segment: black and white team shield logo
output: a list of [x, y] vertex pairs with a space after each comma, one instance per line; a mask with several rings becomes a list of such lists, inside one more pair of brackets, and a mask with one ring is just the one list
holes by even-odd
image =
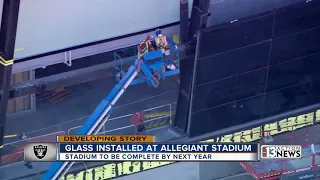
[[39, 145], [35, 146], [34, 145], [34, 150], [35, 156], [39, 159], [41, 159], [45, 157], [47, 153], [47, 148], [48, 150], [47, 146]]

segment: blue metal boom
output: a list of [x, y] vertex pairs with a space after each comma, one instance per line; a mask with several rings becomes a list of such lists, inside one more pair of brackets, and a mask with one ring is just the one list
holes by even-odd
[[[134, 80], [140, 71], [142, 72], [144, 76], [138, 80], [142, 82], [146, 82], [150, 85], [157, 88], [159, 85], [159, 80], [153, 76], [152, 70], [160, 71], [161, 68], [164, 64], [162, 59], [160, 62], [150, 63], [150, 60], [158, 59], [163, 57], [163, 54], [161, 50], [157, 50], [159, 51], [150, 52], [144, 55], [144, 60], [135, 59], [134, 65], [131, 66], [123, 77], [118, 83], [111, 91], [107, 97], [103, 99], [76, 134], [79, 135], [96, 135], [111, 115], [112, 109], [115, 104], [123, 94], [127, 88], [131, 84], [136, 84]], [[56, 180], [63, 175], [70, 169], [74, 162], [54, 162], [47, 171], [42, 178], [42, 180]], [[179, 74], [179, 69], [177, 69], [172, 71], [160, 73], [161, 77], [164, 77]], [[169, 38], [167, 38], [169, 44], [176, 48], [176, 44]]]
[[[147, 66], [141, 61], [135, 59], [135, 64], [130, 67], [125, 75], [119, 82], [111, 91], [107, 97], [103, 99], [93, 112], [85, 123], [79, 130], [76, 135], [93, 135], [98, 133], [98, 132], [110, 116], [113, 107], [118, 100], [123, 94], [124, 92], [133, 80], [138, 74], [140, 70], [142, 71], [148, 80], [148, 83], [152, 84], [153, 86], [157, 86], [157, 83], [155, 82], [153, 77]], [[44, 180], [57, 180], [60, 176], [65, 174], [70, 168], [74, 162], [54, 162], [42, 178]]]

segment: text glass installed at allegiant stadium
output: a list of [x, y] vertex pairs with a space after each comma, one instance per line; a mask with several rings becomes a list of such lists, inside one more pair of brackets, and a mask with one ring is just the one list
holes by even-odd
[[192, 118], [190, 135], [195, 136], [244, 123], [316, 103], [320, 102], [320, 74], [318, 68], [320, 64], [320, 23], [319, 19], [320, 15], [319, 7], [305, 2], [305, 5], [293, 6], [271, 13], [229, 24], [223, 27], [207, 30], [201, 33], [199, 55], [197, 63], [196, 84], [192, 109]]

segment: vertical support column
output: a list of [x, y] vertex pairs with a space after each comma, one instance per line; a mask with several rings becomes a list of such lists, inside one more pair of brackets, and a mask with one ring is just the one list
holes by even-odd
[[189, 21], [188, 0], [180, 0], [180, 39], [181, 43], [186, 43], [190, 40], [188, 40], [189, 28]]
[[[190, 105], [192, 97], [191, 96], [191, 92], [193, 92], [194, 84], [193, 80], [196, 73], [195, 64], [195, 55], [198, 52], [194, 52], [198, 45], [196, 45], [197, 40], [196, 38], [198, 33], [201, 28], [206, 26], [206, 21], [208, 13], [210, 0], [193, 0], [193, 6], [191, 14], [191, 19], [189, 29], [188, 31], [181, 29], [181, 33], [189, 32], [188, 37], [189, 38], [185, 38], [188, 40], [188, 47], [190, 48], [190, 52], [185, 52], [189, 57], [180, 61], [180, 88], [178, 100], [177, 105], [176, 116], [173, 124], [175, 128], [185, 134], [188, 134], [191, 118], [191, 114], [192, 108]], [[180, 28], [182, 28], [184, 22], [180, 22]], [[180, 14], [181, 12], [181, 5], [180, 3]], [[181, 16], [182, 19], [186, 18]], [[180, 0], [181, 4], [182, 0]]]
[[[35, 110], [36, 108], [36, 94], [31, 94], [30, 97], [30, 110]], [[30, 70], [29, 74], [29, 78], [30, 80], [34, 80], [35, 78], [35, 70]]]
[[[15, 42], [16, 38], [16, 34], [18, 19], [20, 0], [3, 0], [3, 7], [1, 23], [0, 38], [0, 145], [2, 148], [5, 128], [6, 117], [7, 113], [7, 107], [8, 103], [10, 82], [12, 71], [12, 67], [14, 55]], [[0, 149], [0, 156], [1, 154], [1, 147]]]
[[194, 0], [193, 3], [191, 17], [189, 33], [189, 38], [190, 40], [194, 39], [194, 37], [201, 28], [205, 28], [208, 15], [209, 15], [208, 12], [209, 8], [210, 0]]

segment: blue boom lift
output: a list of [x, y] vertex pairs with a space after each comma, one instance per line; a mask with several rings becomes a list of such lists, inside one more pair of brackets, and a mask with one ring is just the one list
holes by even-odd
[[[115, 68], [116, 76], [120, 71], [120, 76], [116, 77], [118, 83], [111, 91], [107, 97], [103, 99], [93, 112], [85, 123], [79, 130], [76, 135], [96, 135], [111, 115], [112, 109], [118, 100], [123, 94], [129, 85], [137, 84], [146, 82], [156, 88], [159, 86], [159, 80], [165, 77], [174, 75], [179, 74], [179, 69], [176, 65], [177, 68], [163, 72], [163, 67], [177, 63], [179, 59], [179, 51], [176, 49], [170, 49], [170, 59], [166, 60], [161, 50], [156, 51], [145, 54], [143, 60], [138, 60], [136, 57], [128, 59], [134, 60], [134, 64], [127, 69], [125, 67], [124, 58], [119, 57], [119, 52], [115, 52], [115, 57], [120, 58], [120, 63], [116, 64]], [[44, 180], [57, 180], [62, 176], [70, 169], [74, 162], [54, 162], [42, 178]], [[168, 38], [171, 45], [171, 47], [177, 47], [175, 43]]]

